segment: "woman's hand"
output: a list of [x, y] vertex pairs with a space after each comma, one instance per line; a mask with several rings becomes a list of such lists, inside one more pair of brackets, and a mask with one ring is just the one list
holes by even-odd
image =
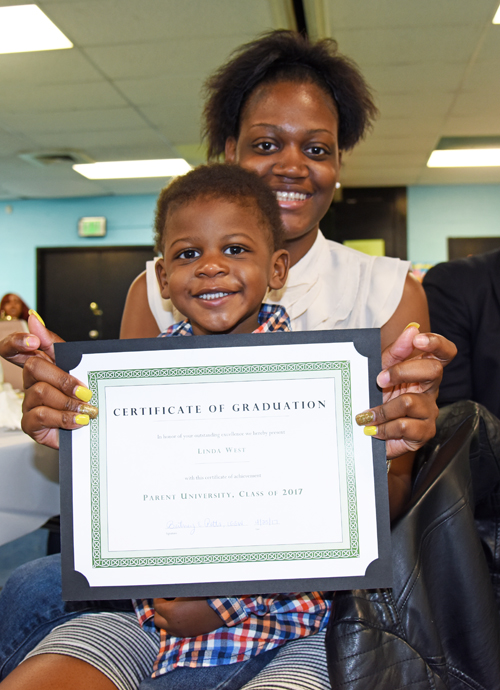
[[22, 367], [30, 357], [35, 356], [41, 357], [50, 361], [54, 361], [54, 353], [53, 344], [56, 342], [64, 342], [59, 336], [47, 330], [37, 316], [31, 314], [28, 319], [29, 333], [14, 333], [9, 335], [0, 342], [0, 356], [10, 362]]
[[398, 457], [410, 451], [415, 451], [435, 435], [435, 423], [438, 413], [436, 402], [443, 369], [456, 355], [456, 348], [453, 343], [441, 336], [429, 333], [419, 333], [417, 325], [410, 325], [393, 344], [386, 348], [382, 354], [382, 363], [383, 369], [377, 377], [377, 384], [383, 389], [383, 404], [357, 416], [358, 424], [365, 425], [365, 433], [386, 441], [387, 458], [391, 459]]
[[[55, 334], [47, 330], [35, 316], [30, 316], [28, 323], [31, 334], [17, 334], [6, 339], [0, 345], [0, 353], [8, 359], [24, 367], [23, 374], [25, 393], [23, 405], [23, 416], [21, 424], [23, 431], [39, 443], [55, 449], [59, 448], [59, 428], [76, 429], [89, 423], [89, 419], [97, 416], [97, 408], [87, 404], [91, 397], [91, 392], [80, 381], [57, 367], [54, 363], [54, 342], [65, 342]], [[29, 348], [25, 342], [29, 340]]]
[[164, 629], [171, 635], [178, 637], [193, 637], [212, 632], [225, 624], [217, 613], [209, 606], [207, 600], [203, 598], [191, 598], [179, 597], [174, 599], [154, 599], [154, 605], [155, 611], [154, 620], [156, 627]]

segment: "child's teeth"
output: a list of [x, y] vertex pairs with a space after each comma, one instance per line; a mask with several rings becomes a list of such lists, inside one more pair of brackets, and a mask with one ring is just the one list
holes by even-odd
[[228, 295], [230, 293], [220, 292], [218, 293], [207, 293], [199, 295], [200, 298], [206, 300], [212, 300], [220, 298]]
[[306, 200], [307, 194], [295, 192], [276, 191], [275, 193], [278, 201], [302, 200]]

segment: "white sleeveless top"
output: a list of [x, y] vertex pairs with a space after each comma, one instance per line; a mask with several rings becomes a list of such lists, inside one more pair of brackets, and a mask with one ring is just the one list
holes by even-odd
[[[328, 240], [319, 232], [315, 243], [306, 255], [290, 269], [286, 285], [280, 290], [269, 291], [264, 302], [283, 305], [290, 316], [292, 330], [298, 331], [349, 328], [380, 328], [391, 318], [401, 300], [406, 278], [410, 268], [410, 262], [390, 257], [373, 257]], [[183, 318], [170, 301], [162, 299], [154, 270], [154, 262], [150, 260], [147, 264], [147, 289], [149, 305], [161, 331]]]

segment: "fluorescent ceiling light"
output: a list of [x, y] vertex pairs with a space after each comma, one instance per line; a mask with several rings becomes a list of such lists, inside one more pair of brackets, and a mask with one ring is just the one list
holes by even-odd
[[483, 167], [500, 166], [500, 148], [480, 149], [474, 149], [438, 150], [433, 151], [427, 163], [427, 167]]
[[500, 24], [500, 6], [499, 6], [495, 15], [493, 19], [493, 24]]
[[74, 46], [43, 12], [38, 6], [32, 4], [15, 6], [0, 7], [0, 54], [62, 49], [72, 48]]
[[72, 166], [75, 171], [89, 179], [115, 179], [161, 177], [171, 177], [184, 174], [190, 170], [191, 166], [183, 159], [177, 159], [140, 160], [130, 161], [100, 162], [88, 164], [79, 164]]

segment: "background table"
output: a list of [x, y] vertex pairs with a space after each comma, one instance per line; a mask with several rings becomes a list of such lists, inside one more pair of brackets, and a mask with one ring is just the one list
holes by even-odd
[[59, 513], [58, 452], [40, 445], [36, 443], [22, 432], [0, 431], [0, 545], [6, 543], [35, 530], [45, 523], [47, 519]]

